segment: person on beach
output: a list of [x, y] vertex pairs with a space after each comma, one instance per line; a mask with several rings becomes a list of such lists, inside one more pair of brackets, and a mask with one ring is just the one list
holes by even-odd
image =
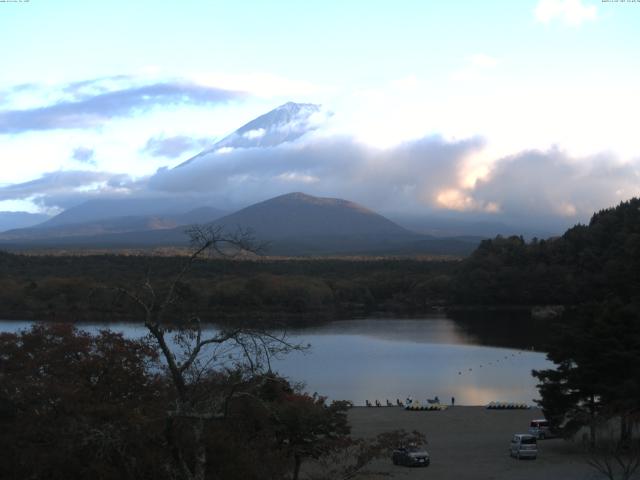
[[455, 397], [452, 396], [451, 399], [451, 405], [454, 406], [455, 404]]

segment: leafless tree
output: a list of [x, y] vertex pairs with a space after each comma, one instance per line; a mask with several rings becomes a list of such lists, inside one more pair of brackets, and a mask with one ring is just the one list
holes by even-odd
[[613, 419], [601, 428], [600, 440], [595, 444], [590, 443], [587, 447], [587, 463], [596, 471], [609, 480], [631, 480], [640, 467], [640, 444], [638, 438], [634, 438], [632, 426], [636, 418], [623, 418], [619, 429], [614, 428], [615, 423]]
[[[204, 435], [207, 422], [224, 418], [227, 405], [231, 397], [243, 394], [240, 385], [243, 377], [254, 376], [265, 370], [271, 370], [271, 359], [302, 347], [288, 342], [286, 332], [274, 333], [268, 330], [245, 325], [232, 327], [204, 328], [199, 315], [190, 312], [179, 292], [196, 262], [210, 255], [229, 257], [257, 253], [259, 249], [248, 232], [240, 230], [230, 235], [220, 227], [206, 226], [193, 226], [187, 232], [191, 240], [192, 251], [174, 277], [160, 289], [153, 285], [149, 272], [137, 288], [121, 287], [117, 290], [137, 305], [143, 313], [144, 325], [161, 352], [171, 383], [175, 399], [167, 415], [166, 437], [172, 453], [174, 476], [188, 480], [204, 480], [208, 461]], [[235, 376], [239, 383], [223, 389], [211, 388], [211, 384], [201, 381], [213, 372], [242, 372]], [[191, 449], [187, 455], [174, 434], [175, 421], [181, 421], [189, 431]]]
[[600, 447], [591, 451], [586, 462], [594, 469], [608, 479], [613, 480], [629, 480], [633, 477], [640, 467], [640, 449], [638, 446], [621, 448], [617, 445]]

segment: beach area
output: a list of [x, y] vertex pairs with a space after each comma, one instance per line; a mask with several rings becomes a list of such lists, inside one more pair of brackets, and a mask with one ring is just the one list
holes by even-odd
[[492, 410], [477, 406], [455, 406], [442, 411], [408, 411], [401, 407], [355, 407], [349, 410], [349, 420], [352, 426], [352, 434], [357, 437], [371, 437], [383, 432], [398, 429], [409, 431], [416, 430], [426, 435], [427, 443], [426, 447], [431, 457], [430, 467], [414, 468], [402, 466], [394, 466], [390, 458], [373, 462], [358, 478], [362, 480], [403, 479], [458, 480], [532, 480], [536, 479], [593, 480], [600, 478], [587, 463], [579, 442], [572, 442], [561, 439], [539, 440], [538, 445], [538, 458], [534, 460], [518, 460], [509, 456], [508, 449], [512, 435], [516, 433], [527, 433], [530, 420], [544, 417], [538, 408], [518, 410]]

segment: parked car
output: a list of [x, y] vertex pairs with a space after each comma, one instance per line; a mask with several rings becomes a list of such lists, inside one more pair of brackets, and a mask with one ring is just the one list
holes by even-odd
[[549, 422], [545, 419], [534, 419], [536, 420], [531, 420], [529, 428], [529, 434], [533, 435], [538, 439], [553, 438], [557, 436], [550, 430]]
[[537, 438], [530, 434], [515, 434], [512, 438], [510, 445], [510, 456], [518, 459], [525, 458], [537, 459]]
[[399, 447], [393, 451], [392, 458], [394, 465], [417, 466], [429, 466], [430, 462], [430, 457], [428, 452], [420, 447], [413, 445], [406, 447]]

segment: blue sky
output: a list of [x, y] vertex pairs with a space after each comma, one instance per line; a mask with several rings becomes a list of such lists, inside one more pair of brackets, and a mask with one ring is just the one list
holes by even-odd
[[[54, 199], [71, 191], [93, 194], [128, 194], [126, 185], [108, 185], [108, 178], [125, 175], [138, 182], [154, 175], [159, 168], [175, 166], [251, 119], [289, 100], [319, 103], [336, 114], [324, 132], [392, 153], [398, 144], [428, 137], [451, 143], [473, 140], [482, 145], [467, 152], [445, 184], [415, 195], [411, 208], [464, 210], [499, 213], [511, 199], [478, 192], [502, 191], [499, 177], [529, 152], [542, 153], [554, 161], [535, 160], [541, 169], [561, 165], [573, 173], [562, 182], [578, 181], [587, 186], [600, 185], [590, 198], [587, 191], [563, 197], [555, 188], [545, 198], [554, 215], [576, 216], [639, 193], [637, 185], [640, 142], [634, 113], [640, 110], [640, 57], [637, 50], [640, 3], [585, 0], [477, 1], [442, 2], [420, 1], [197, 1], [163, 2], [142, 0], [101, 2], [32, 0], [20, 3], [0, 3], [0, 57], [4, 66], [0, 82], [0, 158], [4, 167], [0, 185], [0, 210], [58, 210], [68, 205]], [[175, 148], [169, 156], [145, 147], [156, 139], [171, 139]], [[318, 178], [316, 193], [341, 194], [328, 179]], [[43, 189], [20, 186], [56, 175], [55, 189], [42, 180]], [[545, 171], [537, 169], [532, 177], [544, 182]], [[610, 183], [603, 183], [603, 171], [612, 172]], [[392, 165], [394, 155], [383, 155]]]

